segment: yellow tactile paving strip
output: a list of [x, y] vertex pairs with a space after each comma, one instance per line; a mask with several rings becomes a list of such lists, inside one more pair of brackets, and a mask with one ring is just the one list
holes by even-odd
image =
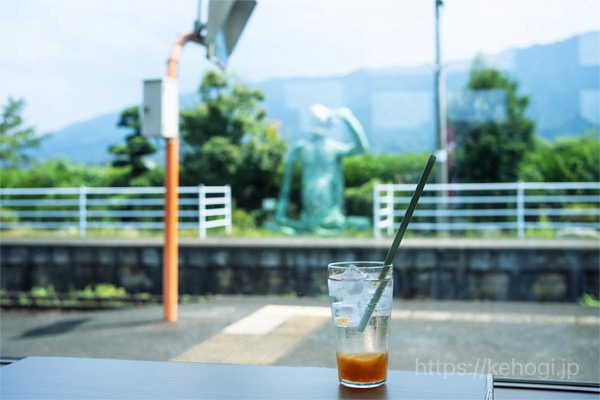
[[222, 332], [203, 342], [191, 348], [182, 354], [172, 359], [171, 361], [202, 362], [213, 363], [246, 364], [268, 365], [273, 364], [291, 350], [295, 348], [305, 337], [328, 322], [331, 317], [307, 316], [292, 316], [266, 334], [239, 334]]
[[[329, 307], [315, 307], [268, 305], [233, 323], [215, 336], [189, 349], [182, 354], [170, 360], [175, 361], [266, 365], [273, 364], [294, 348], [307, 336], [330, 321], [331, 316]], [[410, 320], [440, 322], [444, 321], [477, 323], [542, 324], [592, 325], [600, 325], [600, 317], [585, 315], [498, 313], [474, 312], [454, 312], [423, 310], [394, 310], [391, 318], [395, 320]]]

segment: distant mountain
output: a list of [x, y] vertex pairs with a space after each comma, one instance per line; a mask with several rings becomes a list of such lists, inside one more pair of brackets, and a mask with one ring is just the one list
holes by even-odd
[[93, 164], [104, 164], [110, 160], [110, 155], [107, 150], [109, 145], [122, 142], [124, 137], [127, 133], [126, 129], [118, 128], [117, 125], [121, 111], [113, 113], [100, 115], [92, 119], [73, 124], [61, 130], [49, 133], [45, 140], [43, 141], [40, 149], [35, 153], [35, 157], [42, 160], [54, 158], [64, 158], [74, 162]]
[[[434, 150], [434, 113], [433, 72], [430, 66], [420, 66], [356, 71], [348, 75], [336, 77], [279, 79], [250, 84], [265, 91], [265, 106], [271, 119], [280, 120], [283, 135], [293, 142], [305, 136], [308, 126], [308, 107], [314, 103], [322, 103], [331, 107], [350, 107], [367, 130], [372, 152], [396, 153]], [[598, 129], [600, 122], [600, 32], [591, 32], [555, 43], [508, 50], [489, 58], [493, 60], [495, 67], [504, 71], [520, 84], [520, 93], [530, 97], [529, 116], [536, 122], [538, 134], [548, 139], [566, 135], [578, 135], [589, 129]], [[116, 127], [120, 111], [75, 124], [52, 134], [39, 153], [40, 159], [64, 157], [74, 161], [97, 164], [109, 162], [110, 158], [107, 149], [109, 145], [122, 142], [128, 130]], [[468, 80], [471, 66], [471, 61], [459, 61], [446, 64], [446, 90], [448, 103], [464, 88]], [[192, 107], [198, 99], [194, 93], [181, 96], [182, 109]], [[342, 130], [333, 133], [341, 139], [346, 139]]]
[[[367, 131], [373, 152], [397, 153], [433, 150], [435, 146], [434, 111], [434, 75], [430, 65], [412, 68], [400, 67], [375, 70], [363, 70], [341, 77], [310, 79], [288, 79], [263, 82], [258, 85], [266, 94], [266, 105], [271, 118], [282, 121], [283, 132], [293, 140], [303, 137], [306, 131], [307, 111], [310, 104], [319, 103], [334, 107], [347, 106], [352, 109]], [[488, 57], [494, 65], [519, 83], [519, 93], [529, 96], [528, 116], [536, 122], [537, 134], [552, 141], [556, 136], [579, 135], [589, 129], [598, 129], [600, 122], [600, 32], [591, 32], [562, 41], [546, 45], [538, 45], [523, 49], [513, 49]], [[446, 98], [448, 103], [463, 91], [468, 81], [471, 68], [471, 61], [459, 61], [446, 64]]]
[[[35, 157], [41, 160], [45, 160], [53, 158], [64, 158], [74, 162], [99, 165], [110, 163], [112, 157], [108, 150], [109, 145], [122, 144], [126, 135], [130, 133], [129, 129], [117, 126], [122, 110], [116, 112], [101, 115], [91, 119], [73, 124], [61, 130], [49, 133], [39, 149], [34, 153]], [[189, 108], [198, 102], [196, 94], [183, 95], [180, 101], [182, 107]], [[160, 150], [163, 146], [161, 139], [156, 139], [153, 144]], [[155, 157], [159, 163], [164, 159], [160, 151]]]
[[540, 45], [521, 50], [515, 50], [512, 55], [513, 67], [509, 72], [520, 84], [521, 92], [530, 96], [529, 116], [536, 122], [539, 133], [548, 140], [559, 136], [580, 134], [588, 129], [598, 129], [600, 122], [600, 31], [596, 31], [544, 46]]

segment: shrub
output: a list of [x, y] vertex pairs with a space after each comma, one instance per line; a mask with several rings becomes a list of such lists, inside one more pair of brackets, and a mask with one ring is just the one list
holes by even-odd
[[371, 217], [373, 212], [373, 189], [374, 185], [382, 182], [378, 179], [372, 179], [361, 186], [348, 188], [344, 191], [346, 207], [346, 215], [351, 215]]

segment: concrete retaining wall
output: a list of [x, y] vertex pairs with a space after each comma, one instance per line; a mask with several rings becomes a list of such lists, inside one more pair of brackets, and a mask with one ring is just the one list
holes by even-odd
[[[395, 296], [405, 298], [518, 300], [533, 301], [574, 301], [584, 293], [599, 294], [599, 278], [600, 253], [598, 241], [592, 240], [499, 240], [405, 239], [395, 259]], [[180, 294], [282, 294], [317, 295], [326, 294], [326, 266], [328, 262], [348, 260], [384, 260], [391, 239], [318, 239], [314, 238], [256, 239], [211, 238], [207, 240], [181, 240], [179, 258]], [[58, 291], [67, 291], [71, 288], [82, 288], [89, 284], [106, 282], [125, 287], [130, 293], [145, 292], [160, 294], [162, 290], [162, 240], [78, 240], [2, 239], [0, 246], [0, 286], [8, 290], [28, 290], [33, 287], [53, 285]]]

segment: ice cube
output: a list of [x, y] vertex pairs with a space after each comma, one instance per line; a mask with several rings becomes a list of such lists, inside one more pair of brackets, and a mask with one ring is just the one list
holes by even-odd
[[330, 297], [336, 299], [332, 301], [339, 301], [343, 298], [345, 291], [345, 283], [346, 282], [333, 279], [328, 279], [328, 289]]
[[336, 325], [340, 327], [348, 327], [357, 325], [360, 317], [358, 305], [356, 303], [346, 302], [338, 302], [332, 304], [333, 315], [333, 319]]
[[[361, 294], [363, 290], [364, 280], [369, 276], [354, 265], [350, 265], [343, 273], [334, 275], [335, 276], [330, 277], [330, 282], [335, 282], [335, 297], [354, 296]], [[330, 288], [330, 295], [331, 291], [331, 285]]]
[[[374, 315], [385, 315], [390, 313], [392, 305], [391, 298], [393, 289], [392, 285], [388, 283], [385, 288], [381, 296], [378, 300], [376, 306], [374, 310]], [[369, 290], [365, 291], [367, 293], [363, 293], [363, 298], [364, 304], [368, 304], [368, 303], [375, 294], [374, 288], [369, 288]], [[383, 283], [381, 282], [374, 282], [375, 287]]]
[[362, 292], [362, 301], [366, 303], [368, 303], [372, 297], [373, 297], [378, 286], [378, 282], [373, 280], [367, 280], [364, 285], [364, 288]]
[[352, 264], [346, 269], [343, 273], [336, 275], [336, 279], [341, 280], [349, 281], [364, 280], [368, 277], [368, 274], [360, 270], [359, 268]]

